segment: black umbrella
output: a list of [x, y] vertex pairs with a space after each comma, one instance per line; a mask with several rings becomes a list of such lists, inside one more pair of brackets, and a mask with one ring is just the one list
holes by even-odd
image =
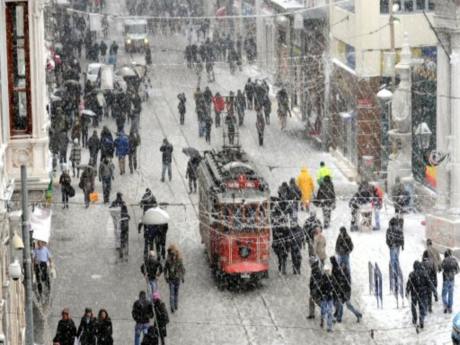
[[201, 156], [200, 152], [196, 149], [192, 147], [187, 147], [182, 150], [183, 153], [191, 158], [201, 158]]
[[80, 82], [77, 80], [71, 79], [64, 81], [64, 85], [69, 86], [80, 86]]

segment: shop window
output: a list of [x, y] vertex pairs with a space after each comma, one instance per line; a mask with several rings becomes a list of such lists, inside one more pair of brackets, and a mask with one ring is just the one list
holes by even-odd
[[12, 137], [23, 135], [28, 135], [32, 133], [31, 93], [30, 90], [30, 65], [29, 48], [28, 25], [28, 3], [23, 1], [18, 2], [6, 2], [6, 19], [7, 53], [8, 84], [9, 100], [10, 132]]

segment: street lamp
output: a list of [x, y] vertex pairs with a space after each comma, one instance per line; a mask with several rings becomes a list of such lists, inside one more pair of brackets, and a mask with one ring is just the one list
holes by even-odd
[[418, 144], [423, 150], [427, 150], [428, 149], [430, 145], [430, 141], [432, 133], [432, 132], [426, 122], [421, 122], [417, 127], [414, 133]]
[[389, 90], [385, 88], [382, 88], [377, 94], [376, 96], [381, 100], [385, 102], [389, 101], [392, 99], [393, 95], [393, 93]]

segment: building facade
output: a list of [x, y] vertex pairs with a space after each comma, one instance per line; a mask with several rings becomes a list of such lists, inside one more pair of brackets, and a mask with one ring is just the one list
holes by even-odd
[[436, 38], [428, 22], [433, 20], [434, 0], [408, 0], [394, 1], [394, 35], [391, 33], [389, 0], [350, 0], [349, 2], [331, 3], [330, 10], [330, 52], [332, 57], [330, 112], [331, 124], [328, 135], [329, 143], [339, 156], [355, 169], [355, 176], [359, 176], [365, 171], [372, 170], [374, 176], [386, 177], [385, 156], [390, 149], [386, 144], [389, 125], [388, 116], [376, 96], [381, 86], [385, 84], [394, 89], [395, 85], [391, 85], [392, 64], [388, 69], [387, 53], [391, 51], [393, 41], [396, 54], [396, 63], [403, 43], [404, 33], [407, 33], [413, 57], [420, 58], [431, 55], [436, 45]]
[[19, 181], [20, 167], [23, 163], [28, 167], [29, 175], [28, 185], [31, 190], [45, 190], [49, 182], [48, 116], [46, 107], [47, 103], [46, 68], [43, 10], [44, 5], [42, 0], [24, 0], [18, 1], [0, 0], [0, 92], [1, 98], [0, 119], [1, 123], [0, 140], [2, 144], [0, 152], [9, 175]]

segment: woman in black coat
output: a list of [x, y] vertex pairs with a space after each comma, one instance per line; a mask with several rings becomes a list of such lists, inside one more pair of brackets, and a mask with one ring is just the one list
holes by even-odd
[[77, 332], [77, 336], [79, 339], [81, 345], [96, 345], [96, 320], [93, 316], [91, 308], [86, 308], [85, 313], [82, 318]]
[[332, 211], [335, 207], [336, 201], [336, 197], [335, 193], [334, 186], [330, 177], [331, 176], [325, 176], [318, 190], [317, 195], [314, 201], [315, 206], [322, 208], [323, 214], [323, 218], [324, 228], [328, 228], [330, 224], [331, 214]]
[[56, 334], [52, 342], [61, 345], [74, 345], [75, 338], [77, 333], [77, 330], [73, 320], [70, 317], [69, 309], [65, 308], [62, 312], [62, 318], [59, 322], [57, 328]]
[[98, 345], [113, 345], [112, 331], [113, 331], [112, 327], [112, 323], [110, 317], [105, 309], [101, 309], [98, 314], [98, 317], [96, 323], [96, 336]]

